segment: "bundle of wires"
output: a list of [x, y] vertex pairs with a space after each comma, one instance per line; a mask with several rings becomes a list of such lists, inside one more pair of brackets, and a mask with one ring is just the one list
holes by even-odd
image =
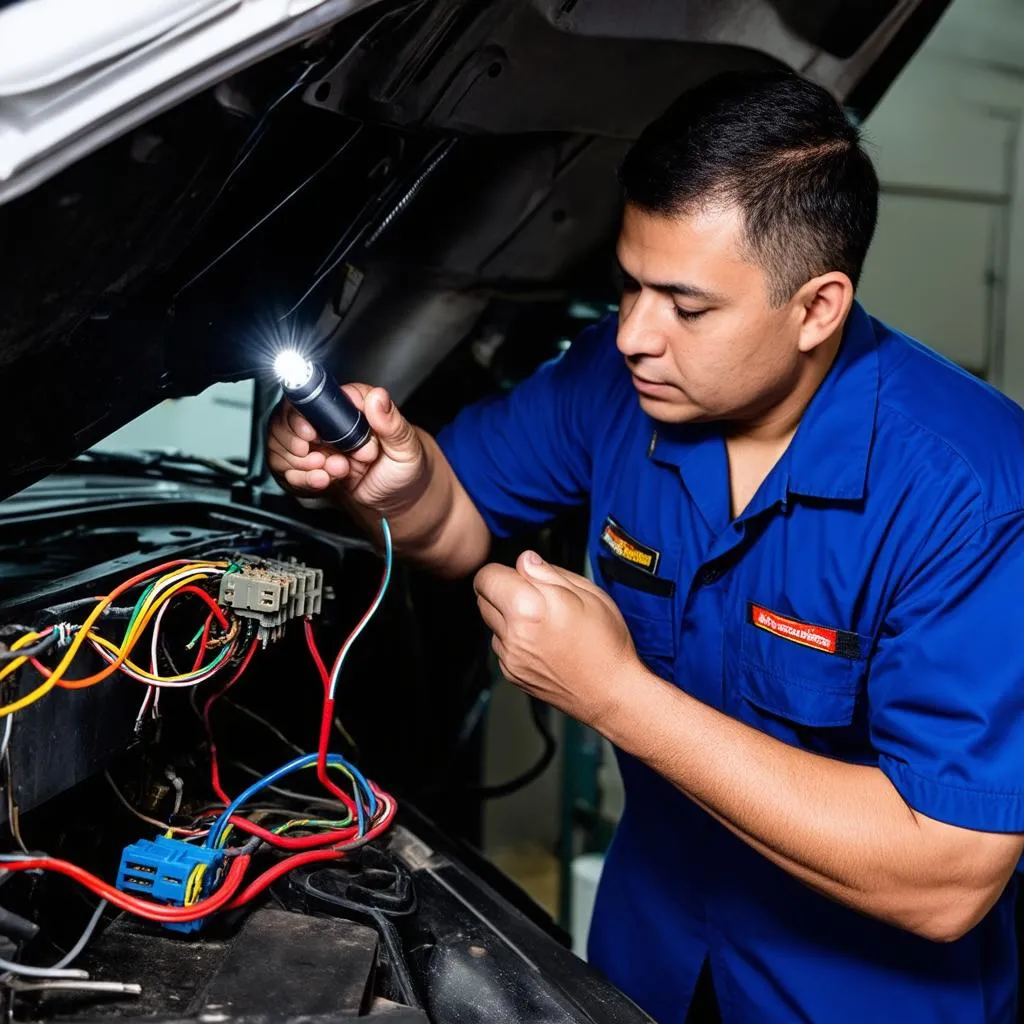
[[[0, 717], [11, 715], [40, 700], [55, 688], [84, 689], [98, 684], [118, 672], [152, 687], [191, 687], [209, 679], [233, 660], [238, 648], [238, 623], [230, 624], [215, 600], [200, 584], [213, 580], [232, 570], [227, 562], [177, 560], [154, 567], [127, 580], [107, 595], [96, 599], [96, 604], [81, 625], [55, 624], [42, 630], [28, 632], [10, 645], [6, 662], [0, 670], [0, 684], [28, 662], [43, 678], [43, 682], [24, 695], [0, 707]], [[206, 623], [192, 643], [202, 640], [199, 652], [191, 672], [167, 676], [159, 674], [157, 651], [165, 614], [173, 597], [196, 596], [209, 607]], [[119, 596], [145, 583], [145, 588], [136, 603], [120, 644], [100, 635], [94, 627]], [[67, 678], [68, 670], [82, 646], [87, 643], [102, 657], [107, 666], [97, 672], [78, 679]], [[136, 645], [151, 626], [151, 661], [148, 671], [130, 659]], [[65, 654], [51, 671], [38, 657], [55, 644], [68, 640]], [[221, 636], [211, 639], [211, 630], [215, 623], [221, 628]]]
[[[0, 868], [9, 871], [47, 870], [73, 878], [116, 907], [146, 919], [166, 923], [194, 921], [221, 910], [243, 907], [282, 876], [305, 864], [338, 859], [348, 851], [373, 840], [389, 827], [397, 810], [395, 800], [366, 779], [356, 767], [328, 749], [338, 680], [349, 650], [382, 604], [391, 578], [393, 554], [390, 531], [386, 520], [382, 520], [386, 564], [374, 601], [340, 649], [329, 674], [319, 653], [308, 619], [305, 624], [307, 642], [323, 686], [323, 710], [318, 752], [299, 756], [251, 785], [235, 798], [227, 800], [218, 778], [215, 745], [211, 744], [211, 764], [214, 787], [225, 804], [204, 829], [201, 818], [187, 831], [189, 841], [203, 840], [205, 847], [225, 850], [227, 870], [208, 887], [201, 866], [187, 880], [185, 906], [162, 905], [121, 891], [72, 863], [40, 854], [0, 855]], [[211, 597], [194, 585], [231, 569], [223, 562], [183, 562], [167, 564], [132, 578], [99, 602], [75, 634], [64, 657], [52, 672], [36, 662], [34, 646], [49, 639], [49, 632], [27, 633], [10, 647], [15, 656], [0, 672], [0, 681], [29, 659], [45, 677], [44, 685], [0, 710], [7, 715], [29, 705], [57, 685], [80, 687], [94, 685], [118, 670], [151, 685], [195, 685], [229, 662], [239, 643]], [[141, 669], [128, 658], [142, 633], [154, 618], [153, 661], [162, 612], [170, 598], [180, 593], [199, 593], [212, 607], [203, 630], [193, 640], [201, 645], [192, 673], [167, 678]], [[289, 818], [284, 824], [269, 830], [241, 814], [253, 798], [293, 772], [314, 767], [319, 780], [344, 808], [344, 816], [334, 819]], [[136, 605], [120, 646], [96, 635], [91, 628], [116, 597], [160, 572], [165, 573], [148, 585]], [[81, 644], [88, 641], [106, 657], [107, 667], [87, 679], [67, 680], [64, 675]], [[263, 845], [290, 853], [241, 888], [254, 854]], [[222, 648], [208, 663], [204, 661], [215, 619], [226, 632], [218, 640]], [[222, 695], [242, 675], [255, 649], [254, 641], [229, 683], [216, 696]], [[349, 781], [351, 795], [335, 783], [328, 773], [335, 770]], [[250, 837], [240, 846], [231, 846], [229, 840], [238, 832]], [[204, 717], [209, 731], [209, 706], [214, 698], [207, 702]]]

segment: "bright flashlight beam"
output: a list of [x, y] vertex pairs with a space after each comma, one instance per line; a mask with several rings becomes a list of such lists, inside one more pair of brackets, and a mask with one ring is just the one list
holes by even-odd
[[274, 371], [285, 387], [292, 389], [300, 388], [308, 382], [313, 372], [313, 367], [310, 361], [303, 356], [298, 351], [289, 349], [282, 351], [274, 358]]

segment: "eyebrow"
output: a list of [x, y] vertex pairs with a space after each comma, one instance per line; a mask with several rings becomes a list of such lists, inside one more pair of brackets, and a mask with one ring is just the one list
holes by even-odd
[[[706, 302], [710, 304], [716, 304], [724, 301], [721, 296], [695, 285], [684, 282], [646, 282], [645, 286], [653, 290], [663, 293]], [[619, 269], [621, 274], [628, 279], [634, 280], [633, 276], [619, 263]]]

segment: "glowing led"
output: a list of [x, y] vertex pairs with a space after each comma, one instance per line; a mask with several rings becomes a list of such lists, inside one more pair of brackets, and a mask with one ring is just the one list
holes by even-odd
[[292, 389], [300, 388], [308, 382], [313, 372], [313, 364], [296, 350], [284, 350], [277, 355], [274, 361], [274, 371], [285, 387]]

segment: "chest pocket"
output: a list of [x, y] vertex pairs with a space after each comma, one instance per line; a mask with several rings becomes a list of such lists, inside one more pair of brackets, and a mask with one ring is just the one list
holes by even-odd
[[[817, 728], [842, 728], [853, 724], [863, 703], [870, 638], [809, 625], [780, 617], [768, 618], [769, 629], [754, 624], [755, 606], [752, 606], [742, 627], [737, 688], [739, 697], [748, 705], [798, 726]], [[751, 720], [742, 708], [737, 709], [744, 720]], [[793, 639], [794, 634], [806, 639]]]
[[598, 575], [598, 581], [614, 600], [626, 621], [639, 656], [652, 670], [663, 676], [673, 673], [677, 633], [675, 613], [676, 575], [679, 559], [678, 545], [653, 547], [660, 540], [653, 537], [635, 538], [623, 528], [615, 518], [608, 516], [591, 552]]

